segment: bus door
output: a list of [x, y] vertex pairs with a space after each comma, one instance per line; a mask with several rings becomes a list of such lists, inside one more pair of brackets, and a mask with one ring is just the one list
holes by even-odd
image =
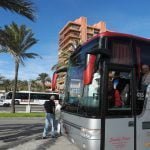
[[133, 114], [133, 85], [133, 69], [129, 67], [119, 66], [121, 65], [115, 66], [117, 65], [112, 65], [107, 68], [105, 72], [106, 78], [105, 77], [106, 86], [106, 90], [104, 101], [105, 99], [105, 115], [103, 120], [102, 118], [102, 130], [104, 130], [104, 149], [107, 150], [134, 150], [135, 148], [134, 144], [135, 130], [135, 118]]
[[150, 148], [150, 85], [147, 86], [146, 85], [144, 89], [137, 90], [136, 108], [137, 118], [137, 135], [140, 135], [138, 136], [137, 137], [137, 150], [149, 150]]

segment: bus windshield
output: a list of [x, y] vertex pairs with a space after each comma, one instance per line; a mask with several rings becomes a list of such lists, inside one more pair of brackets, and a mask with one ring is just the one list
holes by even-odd
[[88, 85], [84, 85], [83, 81], [85, 69], [85, 63], [82, 61], [86, 59], [81, 59], [81, 55], [79, 55], [75, 58], [72, 58], [72, 60], [69, 67], [67, 77], [67, 81], [65, 101], [65, 105], [64, 110], [70, 112], [70, 113], [74, 113], [77, 115], [81, 115], [87, 117], [99, 117], [100, 115], [100, 109], [99, 96], [98, 92], [100, 88], [100, 73], [99, 69], [97, 69], [99, 65], [95, 64], [94, 68], [95, 68], [93, 73], [92, 76], [92, 81]]

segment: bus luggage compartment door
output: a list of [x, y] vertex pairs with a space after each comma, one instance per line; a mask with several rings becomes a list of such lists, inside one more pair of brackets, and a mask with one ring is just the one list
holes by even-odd
[[108, 150], [134, 150], [134, 122], [133, 118], [113, 118], [109, 119], [106, 119], [105, 124], [106, 122], [105, 135], [105, 149]]

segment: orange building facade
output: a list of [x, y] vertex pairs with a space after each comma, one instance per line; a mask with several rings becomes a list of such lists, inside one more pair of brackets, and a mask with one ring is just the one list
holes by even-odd
[[[107, 30], [105, 22], [101, 21], [93, 25], [88, 25], [87, 22], [87, 18], [85, 17], [81, 17], [73, 21], [68, 22], [62, 29], [59, 33], [59, 43], [58, 60], [58, 64], [59, 64], [57, 69], [61, 68], [63, 66], [67, 66], [68, 62], [68, 58], [70, 55], [75, 49], [77, 47], [85, 42], [97, 34], [102, 33], [100, 32], [104, 32]], [[57, 80], [57, 87], [60, 91], [64, 89], [65, 73], [61, 73], [60, 72], [59, 77]]]

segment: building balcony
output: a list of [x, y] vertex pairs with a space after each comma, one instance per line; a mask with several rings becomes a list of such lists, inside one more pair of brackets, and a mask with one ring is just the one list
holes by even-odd
[[60, 36], [66, 33], [68, 29], [69, 30], [72, 29], [72, 30], [76, 30], [76, 31], [80, 30], [81, 25], [77, 23], [73, 22], [69, 22], [59, 33]]
[[59, 42], [59, 45], [62, 46], [62, 44], [63, 44], [69, 40], [70, 39], [79, 39], [80, 41], [80, 34], [78, 32], [78, 34], [71, 32], [67, 34], [66, 35], [63, 40]]
[[61, 50], [58, 55], [59, 60], [61, 58], [66, 58], [66, 56], [68, 56], [70, 52], [73, 52], [69, 50], [71, 49], [66, 48], [68, 49], [62, 50], [64, 51]]
[[74, 39], [70, 39], [65, 43], [61, 46], [60, 45], [60, 49], [66, 49], [72, 45], [75, 39], [74, 37]]
[[91, 39], [94, 35], [95, 34], [89, 34], [88, 32], [87, 37], [87, 39]]
[[63, 34], [59, 35], [59, 41], [61, 41], [64, 37], [65, 35], [71, 32], [75, 32], [80, 33], [80, 29], [76, 29], [69, 27], [71, 28], [66, 29], [66, 30]]
[[89, 33], [93, 34], [94, 29], [92, 28], [94, 27], [87, 27], [87, 33]]

